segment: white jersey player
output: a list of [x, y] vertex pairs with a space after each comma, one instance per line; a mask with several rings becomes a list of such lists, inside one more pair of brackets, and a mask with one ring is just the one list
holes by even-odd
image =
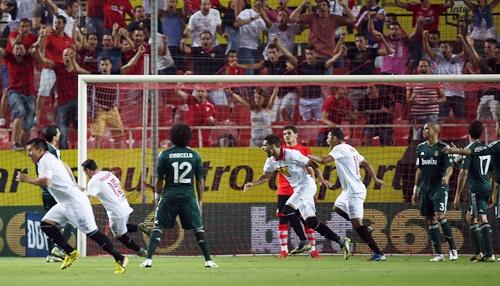
[[[350, 255], [350, 239], [346, 237], [341, 238], [336, 234], [327, 226], [317, 220], [314, 200], [314, 196], [316, 192], [316, 184], [314, 180], [308, 172], [307, 167], [318, 168], [316, 164], [296, 150], [288, 149], [284, 149], [280, 147], [280, 141], [278, 137], [274, 135], [269, 135], [265, 137], [263, 144], [263, 149], [267, 152], [268, 156], [264, 166], [264, 173], [255, 181], [244, 184], [244, 191], [248, 190], [252, 187], [263, 183], [271, 178], [275, 171], [279, 172], [287, 179], [294, 191], [292, 195], [287, 201], [285, 207], [281, 210], [294, 230], [302, 229], [299, 218], [295, 210], [299, 210], [308, 227], [315, 230], [323, 236], [338, 243], [340, 245], [346, 260]], [[298, 249], [302, 251], [309, 250], [311, 246], [307, 240], [300, 242]]]
[[120, 184], [120, 180], [112, 173], [108, 171], [99, 170], [94, 160], [89, 159], [82, 163], [85, 174], [90, 178], [87, 188], [87, 195], [93, 196], [98, 198], [106, 210], [111, 230], [115, 238], [124, 244], [128, 248], [134, 251], [141, 257], [145, 257], [147, 253], [145, 249], [140, 248], [127, 233], [130, 232], [137, 232], [139, 229], [149, 235], [149, 230], [142, 224], [137, 225], [128, 223], [129, 217], [133, 210], [130, 206]]
[[324, 157], [309, 155], [309, 158], [319, 163], [326, 164], [326, 163], [335, 162], [338, 175], [342, 188], [342, 192], [337, 198], [334, 204], [333, 210], [346, 219], [351, 221], [353, 227], [359, 235], [368, 245], [374, 253], [370, 260], [375, 261], [383, 261], [386, 259], [371, 235], [372, 230], [369, 226], [363, 225], [364, 203], [367, 191], [366, 187], [363, 183], [360, 173], [360, 166], [364, 167], [370, 176], [374, 179], [376, 184], [385, 185], [383, 181], [377, 178], [372, 167], [366, 159], [352, 146], [344, 142], [344, 136], [341, 128], [333, 128], [328, 134], [327, 143], [331, 149], [329, 155]]
[[70, 266], [79, 256], [79, 252], [71, 247], [65, 240], [58, 227], [70, 223], [86, 234], [90, 238], [95, 241], [107, 252], [113, 256], [116, 262], [115, 274], [119, 274], [124, 272], [128, 259], [117, 251], [108, 237], [98, 230], [95, 220], [91, 204], [88, 198], [72, 180], [62, 161], [58, 159], [53, 155], [48, 152], [48, 146], [44, 139], [36, 138], [29, 141], [27, 145], [27, 149], [28, 155], [35, 164], [37, 164], [38, 178], [32, 178], [23, 173], [18, 173], [16, 177], [18, 181], [28, 183], [39, 186], [46, 187], [57, 203], [45, 215], [42, 219], [41, 224], [42, 231], [60, 247], [65, 251], [66, 255], [61, 268], [63, 270]]

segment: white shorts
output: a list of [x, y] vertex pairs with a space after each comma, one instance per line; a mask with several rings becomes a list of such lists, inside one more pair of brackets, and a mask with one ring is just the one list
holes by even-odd
[[45, 68], [41, 71], [40, 79], [40, 83], [38, 93], [39, 96], [46, 97], [50, 96], [50, 94], [56, 82], [56, 76], [54, 70]]
[[109, 217], [109, 222], [110, 228], [114, 236], [115, 237], [119, 237], [128, 232], [127, 228], [127, 224], [130, 214], [120, 217]]
[[300, 187], [295, 189], [291, 197], [287, 200], [286, 205], [290, 205], [299, 211], [303, 219], [307, 219], [307, 218], [316, 216], [316, 211], [314, 199], [314, 196], [316, 192], [316, 185], [314, 179], [310, 178], [310, 180], [308, 179], [306, 184]]
[[70, 223], [81, 231], [86, 234], [90, 234], [98, 229], [96, 224], [94, 215], [90, 203], [79, 202], [78, 204], [68, 203], [59, 203], [52, 207], [45, 215], [41, 220], [49, 220], [55, 222], [61, 226], [64, 226], [68, 223]]
[[350, 219], [363, 219], [364, 211], [364, 201], [366, 196], [362, 194], [349, 196], [343, 191], [337, 198], [334, 204], [334, 206], [338, 208], [347, 213]]

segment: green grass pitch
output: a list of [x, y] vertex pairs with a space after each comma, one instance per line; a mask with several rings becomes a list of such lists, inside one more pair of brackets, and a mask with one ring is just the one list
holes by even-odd
[[150, 286], [163, 285], [219, 285], [243, 286], [248, 285], [277, 285], [281, 286], [298, 285], [315, 285], [319, 286], [330, 285], [370, 285], [398, 286], [407, 285], [436, 285], [445, 286], [494, 284], [498, 277], [500, 263], [471, 263], [468, 256], [461, 256], [459, 260], [434, 263], [428, 262], [429, 256], [388, 256], [386, 262], [367, 262], [367, 256], [355, 256], [346, 261], [340, 256], [324, 256], [319, 259], [312, 259], [306, 256], [296, 256], [281, 260], [271, 256], [240, 256], [238, 257], [215, 257], [214, 260], [220, 265], [219, 269], [205, 269], [202, 257], [154, 257], [152, 268], [144, 269], [138, 267], [143, 258], [130, 257], [127, 272], [122, 275], [114, 275], [114, 260], [110, 257], [82, 257], [66, 270], [59, 270], [60, 263], [46, 263], [44, 258], [0, 258], [0, 285], [46, 285], [50, 286], [65, 285], [76, 286], [121, 285]]

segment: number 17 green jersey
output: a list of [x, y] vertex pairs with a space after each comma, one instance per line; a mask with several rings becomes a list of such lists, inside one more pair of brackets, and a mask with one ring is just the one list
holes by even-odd
[[[461, 169], [465, 169], [468, 170], [467, 183], [468, 190], [474, 193], [481, 193], [486, 194], [491, 193], [492, 189], [489, 176], [492, 166], [492, 155], [483, 155], [481, 156], [467, 156], [462, 163]], [[475, 141], [471, 143], [465, 148], [472, 150], [478, 150], [482, 149], [487, 146], [480, 141]]]

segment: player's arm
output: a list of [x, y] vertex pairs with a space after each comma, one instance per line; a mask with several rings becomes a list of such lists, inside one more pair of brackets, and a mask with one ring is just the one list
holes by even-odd
[[29, 177], [28, 174], [20, 172], [18, 172], [16, 176], [16, 181], [21, 182], [27, 183], [38, 186], [43, 187], [47, 187], [49, 184], [49, 179], [44, 177], [38, 178]]
[[419, 166], [417, 166], [417, 169], [415, 175], [415, 179], [413, 191], [412, 198], [412, 204], [415, 205], [416, 205], [419, 199], [419, 187], [421, 175], [421, 170]]
[[497, 189], [497, 181], [496, 183], [494, 179], [492, 179], [492, 189], [493, 187], [492, 193], [489, 199], [488, 203], [488, 207], [493, 207], [493, 206], [497, 200], [498, 193], [496, 189]]
[[154, 187], [153, 191], [158, 195], [160, 195], [161, 194], [164, 187], [164, 181], [163, 177], [158, 177], [156, 181], [155, 187]]
[[203, 194], [205, 190], [205, 182], [203, 177], [199, 178], [200, 177], [196, 177], [195, 181], [197, 194], [198, 202], [200, 208], [200, 210], [202, 206], [202, 202]]
[[323, 175], [320, 169], [318, 164], [311, 159], [309, 161], [309, 167], [312, 168], [314, 173], [315, 177], [319, 179], [319, 182], [329, 188], [330, 188], [334, 185], [328, 181], [329, 180], [324, 179]]
[[310, 154], [309, 156], [308, 154], [308, 158], [317, 163], [323, 164], [327, 164], [335, 161], [333, 157], [329, 155], [325, 156], [321, 156], [315, 155]]
[[368, 160], [364, 159], [358, 164], [362, 167], [367, 171], [370, 176], [374, 179], [376, 183], [381, 185], [383, 187], [385, 186], [385, 182], [377, 177], [374, 170], [372, 166], [369, 162]]
[[258, 179], [251, 182], [247, 182], [244, 186], [244, 187], [243, 191], [245, 192], [249, 190], [249, 189], [253, 187], [261, 184], [269, 180], [272, 176], [274, 172], [264, 172]]
[[453, 207], [456, 209], [460, 209], [460, 200], [461, 194], [464, 188], [465, 188], [466, 180], [466, 179], [468, 175], [468, 170], [463, 168], [462, 168], [459, 173], [457, 181], [457, 184], [455, 196], [453, 204]]

